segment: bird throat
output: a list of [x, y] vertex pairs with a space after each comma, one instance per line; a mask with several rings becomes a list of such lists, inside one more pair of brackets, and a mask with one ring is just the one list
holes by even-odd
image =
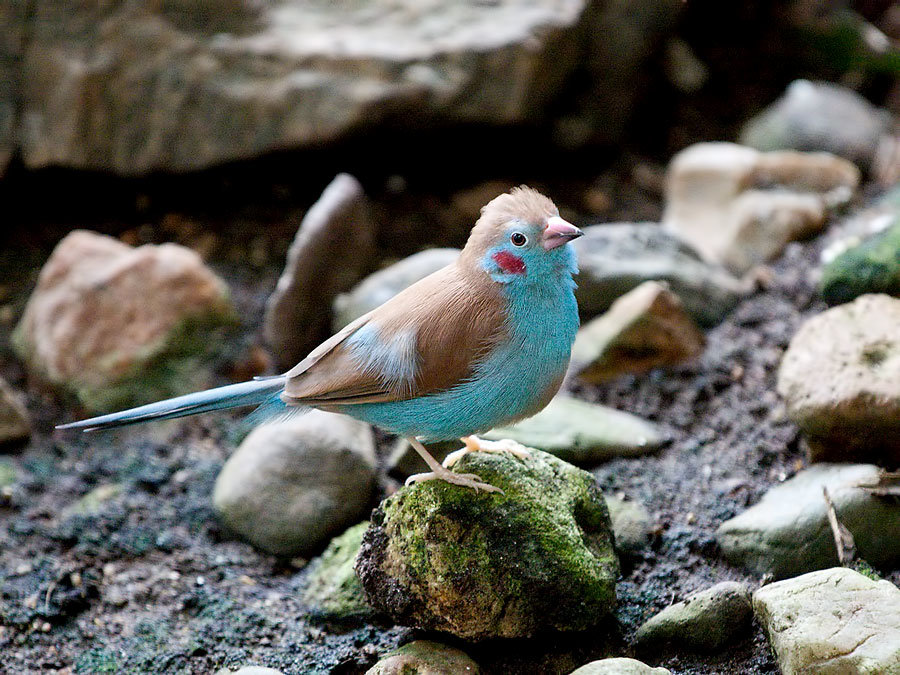
[[493, 254], [492, 257], [504, 274], [524, 274], [526, 270], [525, 262], [521, 258], [506, 250], [500, 250]]

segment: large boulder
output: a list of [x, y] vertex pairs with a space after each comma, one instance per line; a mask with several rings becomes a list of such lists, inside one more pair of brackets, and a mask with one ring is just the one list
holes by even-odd
[[213, 500], [220, 518], [230, 529], [264, 551], [283, 556], [308, 554], [320, 548], [333, 536], [360, 519], [369, 503], [375, 483], [375, 455], [373, 433], [368, 425], [342, 415], [312, 410], [294, 419], [262, 425], [250, 433], [226, 463], [216, 481]]
[[900, 462], [900, 299], [878, 294], [861, 296], [851, 303], [833, 308], [809, 319], [794, 336], [783, 358], [778, 374], [778, 392], [785, 400], [788, 414], [807, 435], [813, 460], [833, 461], [870, 461], [894, 467]]
[[471, 453], [453, 465], [454, 472], [475, 473], [504, 492], [481, 493], [440, 481], [422, 482], [400, 491], [385, 501], [373, 514], [373, 525], [366, 534], [355, 566], [371, 604], [402, 624], [449, 632], [466, 639], [527, 637], [546, 630], [581, 631], [597, 625], [615, 607], [615, 582], [618, 568], [608, 512], [601, 492], [591, 475], [541, 451], [534, 450], [522, 460], [508, 454]]
[[885, 580], [875, 581], [855, 571], [844, 568], [834, 568], [815, 572], [762, 587], [753, 594], [753, 608], [759, 622], [768, 636], [783, 675], [803, 675], [815, 673], [890, 675], [900, 672], [900, 589]]
[[216, 328], [236, 321], [226, 284], [203, 264], [197, 253], [176, 244], [148, 245], [133, 248], [110, 237], [86, 231], [75, 231], [63, 238], [42, 269], [36, 287], [13, 334], [12, 345], [33, 371], [52, 383], [73, 391], [84, 406], [97, 411], [138, 404], [186, 392], [206, 384], [206, 370], [199, 367], [199, 361], [212, 352], [217, 342]]
[[788, 242], [810, 236], [820, 231], [830, 210], [850, 199], [860, 180], [860, 172], [852, 163], [828, 153], [804, 153], [786, 150], [763, 153], [748, 147], [727, 143], [699, 143], [682, 150], [671, 161], [666, 182], [666, 205], [662, 221], [666, 226], [697, 249], [707, 260], [722, 264], [739, 275], [777, 256]]
[[631, 107], [634, 79], [661, 36], [670, 28], [681, 3], [670, 0], [646, 0], [638, 12], [631, 3], [602, 3], [604, 11], [596, 11], [588, 0], [533, 0], [436, 2], [375, 0], [363, 3], [311, 3], [306, 0], [199, 2], [138, 0], [134, 2], [65, 6], [51, 0], [39, 0], [13, 24], [27, 28], [29, 39], [16, 74], [0, 82], [23, 82], [23, 91], [6, 97], [21, 101], [20, 152], [27, 167], [59, 165], [137, 175], [155, 170], [186, 171], [282, 149], [311, 146], [401, 119], [405, 126], [454, 123], [508, 124], [538, 119], [576, 66], [587, 61], [595, 83], [590, 110], [597, 129], [613, 129], [612, 140], [618, 140]]

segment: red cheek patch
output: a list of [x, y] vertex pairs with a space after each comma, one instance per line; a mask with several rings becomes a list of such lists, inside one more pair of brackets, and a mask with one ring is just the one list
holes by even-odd
[[506, 250], [502, 250], [493, 254], [492, 258], [498, 265], [502, 271], [507, 274], [524, 274], [526, 269], [524, 261], [522, 259]]

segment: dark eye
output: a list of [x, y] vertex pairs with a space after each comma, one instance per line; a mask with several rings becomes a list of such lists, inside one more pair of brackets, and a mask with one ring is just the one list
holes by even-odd
[[524, 246], [528, 241], [527, 237], [523, 234], [519, 232], [516, 232], [511, 235], [510, 239], [513, 245], [520, 247]]

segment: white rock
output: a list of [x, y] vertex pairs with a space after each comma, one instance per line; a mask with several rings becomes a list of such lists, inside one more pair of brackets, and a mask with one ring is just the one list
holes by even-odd
[[655, 668], [635, 659], [620, 657], [597, 660], [580, 667], [569, 675], [671, 675], [671, 671], [661, 667]]
[[286, 421], [264, 424], [249, 434], [235, 453], [226, 463], [217, 479], [213, 498], [215, 507], [223, 521], [229, 528], [263, 550], [277, 555], [290, 556], [311, 552], [322, 546], [331, 538], [362, 518], [371, 497], [375, 481], [375, 461], [374, 438], [368, 425], [345, 416], [318, 411], [312, 411]]
[[900, 673], [900, 590], [888, 581], [874, 581], [850, 569], [834, 568], [815, 572], [762, 587], [753, 594], [753, 608], [776, 653], [779, 666], [784, 675], [837, 674], [858, 674], [887, 675]]
[[785, 399], [788, 414], [807, 435], [814, 460], [846, 461], [871, 461], [892, 466], [900, 462], [900, 299], [880, 294], [862, 295], [851, 303], [835, 307], [811, 318], [798, 330], [783, 358], [778, 374], [778, 392]]
[[663, 223], [697, 249], [707, 260], [723, 264], [737, 274], [777, 256], [788, 242], [811, 235], [820, 230], [830, 207], [849, 201], [860, 180], [860, 172], [852, 163], [826, 153], [805, 153], [790, 151], [762, 153], [751, 148], [729, 143], [700, 143], [685, 149], [673, 158], [668, 172]]

